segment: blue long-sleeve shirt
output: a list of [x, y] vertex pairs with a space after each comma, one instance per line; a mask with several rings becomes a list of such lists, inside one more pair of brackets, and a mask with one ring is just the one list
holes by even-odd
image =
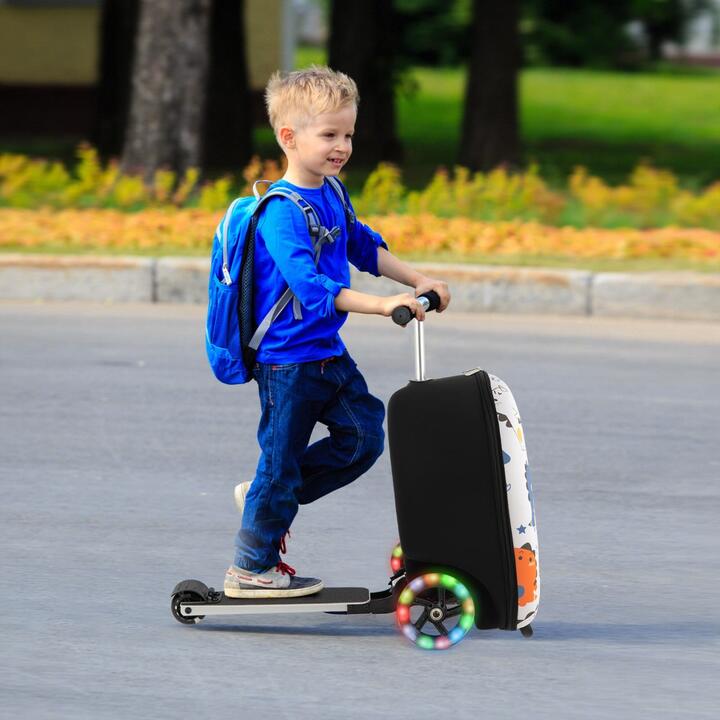
[[334, 302], [341, 289], [350, 287], [349, 261], [359, 270], [379, 276], [377, 255], [379, 247], [388, 247], [379, 234], [357, 220], [349, 231], [342, 202], [327, 181], [318, 189], [301, 188], [281, 179], [277, 184], [291, 188], [313, 207], [322, 225], [330, 230], [337, 225], [341, 230], [335, 241], [322, 246], [319, 263], [315, 266], [312, 241], [303, 214], [292, 201], [284, 198], [274, 198], [269, 200], [262, 213], [257, 226], [255, 253], [255, 320], [258, 325], [289, 286], [302, 305], [302, 319], [294, 319], [291, 301], [270, 326], [258, 349], [257, 360], [263, 363], [283, 364], [318, 360], [343, 353], [345, 347], [338, 333], [348, 313], [336, 310]]

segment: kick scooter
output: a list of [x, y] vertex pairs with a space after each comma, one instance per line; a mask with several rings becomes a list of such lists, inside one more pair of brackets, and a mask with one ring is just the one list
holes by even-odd
[[[401, 542], [393, 549], [390, 562], [392, 572], [386, 589], [374, 593], [363, 587], [328, 587], [313, 595], [292, 598], [262, 599], [232, 599], [197, 580], [185, 580], [177, 584], [171, 594], [171, 611], [176, 620], [184, 624], [195, 624], [207, 617], [286, 613], [373, 614], [396, 613], [400, 631], [419, 647], [427, 649], [444, 649], [459, 642], [474, 624], [485, 627], [480, 621], [478, 609], [485, 593], [456, 558], [444, 558], [442, 562], [411, 562], [412, 573], [408, 572], [402, 548], [406, 539], [412, 544], [413, 537], [403, 538], [403, 526], [399, 524]], [[425, 373], [423, 322], [415, 321], [415, 382], [424, 382]], [[417, 298], [426, 311], [435, 310], [441, 301], [436, 293], [430, 292]], [[404, 326], [414, 318], [408, 307], [397, 307], [393, 313], [393, 321]], [[394, 478], [397, 510], [398, 508], [398, 479]], [[528, 637], [533, 632], [528, 625], [521, 632]]]

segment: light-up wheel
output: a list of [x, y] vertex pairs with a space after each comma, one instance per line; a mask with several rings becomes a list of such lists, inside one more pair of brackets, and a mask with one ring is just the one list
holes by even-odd
[[404, 555], [400, 543], [395, 545], [392, 551], [390, 560], [390, 564], [393, 574], [397, 573], [404, 568]]
[[475, 604], [467, 587], [449, 573], [429, 573], [416, 578], [409, 583], [399, 596], [396, 608], [396, 615], [400, 631], [420, 648], [442, 650], [456, 644], [462, 640], [475, 622]]

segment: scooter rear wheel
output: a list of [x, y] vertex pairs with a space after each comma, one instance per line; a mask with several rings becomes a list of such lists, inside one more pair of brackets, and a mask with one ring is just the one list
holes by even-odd
[[204, 619], [205, 615], [185, 615], [181, 612], [180, 603], [197, 602], [203, 602], [204, 598], [200, 594], [189, 591], [185, 591], [174, 594], [171, 599], [171, 610], [174, 617], [177, 621], [183, 624], [195, 624]]

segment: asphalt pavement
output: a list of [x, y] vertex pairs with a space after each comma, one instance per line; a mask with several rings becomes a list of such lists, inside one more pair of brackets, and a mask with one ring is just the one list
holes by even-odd
[[[720, 324], [442, 313], [426, 321], [429, 377], [449, 375], [482, 365], [511, 386], [522, 414], [532, 472], [539, 530], [542, 598], [532, 640], [504, 631], [472, 631], [459, 645], [443, 653], [418, 650], [397, 632], [393, 616], [268, 615], [206, 620], [195, 626], [182, 626], [170, 616], [170, 592], [177, 581], [192, 577], [220, 587], [238, 524], [231, 495], [235, 482], [252, 478], [258, 454], [256, 387], [225, 387], [212, 378], [203, 353], [203, 307], [167, 305], [0, 304], [0, 534], [3, 610], [0, 621], [0, 706], [5, 717], [78, 719], [195, 717], [316, 718], [716, 718], [720, 701], [720, 622], [713, 612], [720, 596], [720, 554], [715, 547], [720, 503], [718, 433], [720, 422]], [[302, 574], [320, 576], [329, 585], [360, 585], [379, 591], [387, 584], [390, 551], [397, 539], [388, 450], [372, 469], [349, 487], [300, 510], [286, 560]], [[352, 316], [341, 334], [375, 394], [386, 402], [411, 374], [411, 333], [380, 317]], [[432, 498], [427, 498], [428, 528], [432, 532]]]

